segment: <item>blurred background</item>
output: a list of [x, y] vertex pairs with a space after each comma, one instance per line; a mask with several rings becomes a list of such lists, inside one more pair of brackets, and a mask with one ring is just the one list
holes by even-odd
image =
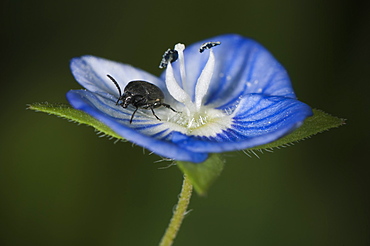
[[269, 49], [289, 72], [299, 99], [314, 107], [347, 119], [347, 125], [316, 136], [293, 146], [251, 158], [241, 152], [227, 153], [225, 169], [206, 197], [193, 196], [190, 206], [191, 212], [186, 218], [176, 241], [175, 246], [225, 245], [369, 245], [369, 163], [368, 159], [369, 139], [369, 80], [370, 8], [368, 1], [336, 0], [318, 1], [270, 0], [186, 1], [114, 0], [96, 1], [61, 0], [47, 1], [6, 0], [1, 2], [1, 125], [3, 131], [0, 138], [0, 245], [103, 245], [108, 246], [131, 245], [157, 245], [168, 223], [182, 183], [182, 175], [176, 166], [162, 169], [170, 163], [156, 162], [161, 158], [129, 143], [116, 143], [106, 138], [99, 138], [92, 128], [71, 123], [53, 116], [26, 110], [26, 104], [36, 102], [66, 102], [65, 93], [71, 89], [79, 89], [69, 70], [69, 60], [74, 57], [89, 54], [131, 64], [158, 76], [162, 72], [157, 68], [164, 51], [179, 41], [187, 44], [224, 33], [236, 33], [256, 39]]

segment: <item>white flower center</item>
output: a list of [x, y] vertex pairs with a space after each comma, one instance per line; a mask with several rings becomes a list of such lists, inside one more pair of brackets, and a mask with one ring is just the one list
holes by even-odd
[[168, 119], [167, 123], [172, 129], [188, 135], [207, 136], [214, 136], [231, 126], [232, 120], [232, 116], [225, 111], [217, 109], [204, 105], [204, 101], [208, 91], [214, 71], [215, 65], [215, 57], [211, 47], [212, 47], [209, 42], [207, 47], [202, 46], [201, 51], [202, 53], [205, 49], [209, 49], [209, 58], [199, 77], [195, 86], [195, 98], [192, 102], [190, 95], [188, 93], [190, 88], [188, 88], [189, 84], [186, 80], [186, 71], [184, 53], [185, 45], [181, 44], [177, 44], [174, 49], [178, 55], [178, 60], [180, 68], [181, 86], [177, 81], [174, 75], [173, 68], [170, 60], [167, 64], [165, 83], [170, 94], [183, 108], [176, 107], [181, 112], [171, 115]]

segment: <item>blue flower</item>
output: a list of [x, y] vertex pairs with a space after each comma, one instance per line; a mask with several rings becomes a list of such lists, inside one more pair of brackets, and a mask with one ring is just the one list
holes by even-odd
[[[197, 163], [205, 161], [210, 153], [215, 153], [246, 149], [274, 141], [286, 135], [301, 125], [306, 118], [313, 114], [309, 106], [297, 100], [286, 70], [265, 48], [255, 41], [238, 35], [230, 34], [211, 38], [186, 47], [182, 44], [177, 44], [171, 52], [176, 55], [165, 57], [161, 66], [167, 68], [159, 78], [135, 67], [92, 56], [82, 56], [71, 61], [71, 69], [75, 79], [87, 90], [72, 90], [67, 93], [67, 98], [72, 106], [89, 114], [104, 123], [122, 137], [136, 144], [144, 147], [161, 156], [172, 159]], [[166, 107], [159, 107], [154, 110], [139, 108], [130, 124], [131, 118], [136, 108], [130, 105], [126, 108], [116, 103], [120, 96], [118, 86], [123, 90], [129, 82], [137, 80], [146, 81], [158, 86], [164, 95], [164, 102], [172, 107], [176, 112]], [[110, 75], [119, 84], [116, 86], [107, 75]]]

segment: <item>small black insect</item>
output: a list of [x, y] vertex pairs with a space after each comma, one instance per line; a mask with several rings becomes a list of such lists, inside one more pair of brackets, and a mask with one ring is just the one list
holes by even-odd
[[157, 107], [163, 106], [170, 109], [175, 112], [178, 112], [173, 109], [170, 105], [163, 103], [164, 95], [160, 88], [153, 84], [145, 81], [132, 81], [128, 83], [124, 90], [123, 95], [119, 85], [113, 77], [109, 75], [107, 75], [113, 82], [116, 86], [119, 92], [119, 97], [117, 101], [116, 100], [116, 105], [121, 105], [123, 108], [127, 108], [131, 104], [136, 108], [133, 113], [130, 120], [130, 124], [132, 123], [135, 113], [140, 108], [146, 109], [150, 109], [155, 117], [159, 120], [162, 120], [154, 113], [154, 108], [159, 108]]

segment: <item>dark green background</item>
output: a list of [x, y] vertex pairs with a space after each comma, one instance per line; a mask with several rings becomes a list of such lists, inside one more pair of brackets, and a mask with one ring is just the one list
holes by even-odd
[[0, 245], [99, 245], [109, 246], [132, 245], [157, 245], [169, 220], [181, 186], [182, 175], [176, 166], [164, 169], [169, 163], [162, 162], [156, 163], [159, 157], [129, 143], [116, 143], [106, 138], [98, 138], [91, 128], [76, 125], [51, 116], [26, 110], [26, 104], [34, 102], [66, 102], [65, 94], [68, 90], [81, 88], [70, 75], [69, 61], [72, 57], [89, 54], [129, 63], [157, 75], [161, 72], [157, 67], [164, 51], [178, 42], [190, 43], [209, 37], [225, 33], [237, 33], [255, 38], [267, 47], [289, 71], [299, 99], [314, 107], [347, 119], [347, 125], [319, 135], [294, 146], [271, 153], [260, 154], [260, 159], [248, 157], [241, 152], [226, 153], [227, 161], [224, 172], [211, 189], [207, 197], [194, 196], [190, 206], [192, 212], [186, 218], [175, 245], [218, 245], [369, 245], [369, 129], [369, 32], [370, 19], [369, 4], [351, 0], [333, 1], [292, 0], [270, 1], [264, 0], [190, 1], [110, 1], [40, 1], [6, 0], [1, 2], [1, 81], [0, 224]]

